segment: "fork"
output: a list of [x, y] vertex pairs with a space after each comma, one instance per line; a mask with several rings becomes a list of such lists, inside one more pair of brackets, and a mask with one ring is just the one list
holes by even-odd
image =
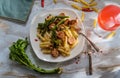
[[[96, 52], [101, 52], [100, 49], [84, 34], [81, 32], [78, 33], [80, 34], [88, 41], [86, 41], [87, 47], [86, 48], [87, 57], [88, 57], [88, 68], [87, 69], [88, 70], [88, 74], [91, 75], [93, 74], [93, 68], [92, 68], [92, 56], [91, 56], [92, 52], [94, 52], [96, 50]], [[90, 42], [88, 43], [88, 42]], [[92, 48], [92, 47], [94, 47]], [[94, 48], [94, 49], [93, 49]]]
[[101, 52], [101, 50], [89, 39], [86, 35], [81, 32], [78, 33], [81, 34], [89, 43], [96, 51], [97, 52]]

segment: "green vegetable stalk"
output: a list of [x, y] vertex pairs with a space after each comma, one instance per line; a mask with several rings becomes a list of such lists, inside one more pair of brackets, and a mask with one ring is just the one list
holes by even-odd
[[[55, 27], [56, 30], [58, 26], [58, 25], [62, 24], [65, 20], [67, 18], [69, 18], [69, 16], [52, 16], [51, 18], [47, 19], [46, 18], [44, 23], [38, 23], [38, 27], [36, 28], [40, 29], [40, 33], [41, 33], [43, 37], [46, 31], [50, 31], [49, 26], [51, 24], [55, 22], [57, 18], [58, 20], [59, 18], [62, 19]], [[51, 15], [50, 14], [50, 16], [51, 16]]]
[[32, 63], [28, 56], [27, 55], [25, 51], [26, 47], [27, 49], [28, 43], [27, 39], [23, 40], [24, 39], [18, 39], [17, 41], [12, 44], [9, 48], [10, 52], [9, 57], [10, 59], [19, 63], [20, 64], [27, 66], [27, 67], [36, 71], [44, 74], [48, 74], [61, 73], [62, 71], [62, 69], [61, 68], [57, 68], [48, 70], [41, 68]]

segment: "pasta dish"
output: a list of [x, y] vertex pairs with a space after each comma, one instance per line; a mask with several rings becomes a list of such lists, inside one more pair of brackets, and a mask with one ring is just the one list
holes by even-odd
[[79, 26], [78, 28], [78, 21], [77, 17], [76, 19], [70, 19], [70, 17], [65, 15], [64, 13], [60, 13], [60, 14], [55, 16], [50, 14], [46, 17], [44, 22], [42, 23], [38, 23], [37, 32], [37, 36], [40, 40], [40, 47], [43, 53], [45, 54], [49, 54], [53, 57], [59, 57], [61, 55], [65, 57], [70, 55], [71, 50], [77, 45], [79, 41], [78, 40], [78, 31], [81, 30]]

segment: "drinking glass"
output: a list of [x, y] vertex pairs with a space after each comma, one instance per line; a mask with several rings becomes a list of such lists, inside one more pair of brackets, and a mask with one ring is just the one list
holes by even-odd
[[120, 25], [120, 6], [116, 5], [108, 5], [104, 7], [98, 14], [98, 18], [97, 27], [93, 29], [95, 30], [93, 30], [96, 35], [102, 38], [104, 38], [113, 31], [115, 31], [119, 29]]

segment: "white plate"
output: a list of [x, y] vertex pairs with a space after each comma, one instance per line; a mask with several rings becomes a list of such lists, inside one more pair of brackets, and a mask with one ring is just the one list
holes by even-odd
[[[58, 15], [59, 13], [63, 12], [68, 16], [70, 16], [70, 19], [75, 19], [76, 17], [79, 18], [77, 14], [73, 11], [68, 9], [58, 9], [54, 10], [51, 10], [40, 13], [37, 14], [32, 21], [32, 23], [30, 29], [30, 41], [33, 49], [37, 57], [42, 60], [49, 62], [61, 62], [69, 60], [75, 57], [81, 53], [83, 49], [85, 40], [84, 39], [82, 36], [79, 36], [79, 44], [73, 49], [72, 50], [70, 56], [66, 57], [59, 56], [58, 58], [54, 58], [50, 55], [44, 54], [41, 52], [41, 48], [39, 46], [40, 42], [36, 35], [37, 33], [37, 29], [38, 23], [43, 22], [44, 22], [44, 19], [50, 14], [54, 15]], [[83, 33], [85, 31], [83, 26], [81, 22], [80, 21], [79, 19], [78, 25], [81, 27]], [[34, 40], [36, 39], [39, 41]]]

